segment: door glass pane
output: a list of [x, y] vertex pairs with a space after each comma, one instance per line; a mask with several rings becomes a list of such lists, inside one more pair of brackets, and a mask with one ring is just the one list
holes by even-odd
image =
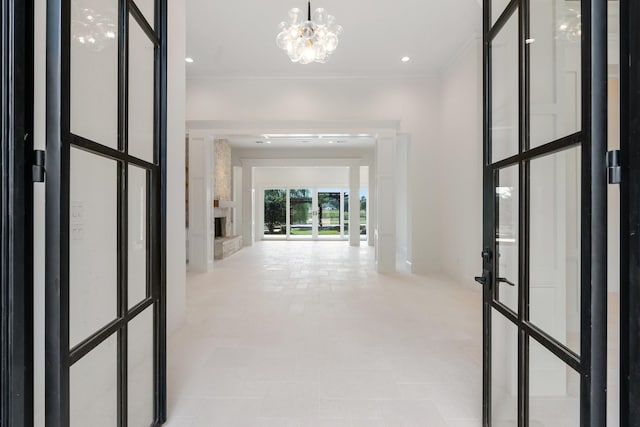
[[135, 20], [130, 16], [129, 53], [129, 85], [128, 134], [129, 154], [150, 162], [154, 161], [154, 63], [154, 45]]
[[344, 236], [348, 236], [349, 234], [349, 192], [345, 190], [343, 197], [343, 222]]
[[70, 159], [70, 263], [69, 278], [70, 346], [73, 347], [115, 319], [117, 315], [117, 239], [118, 232], [117, 219], [117, 178], [118, 174], [116, 162], [75, 148], [71, 148]]
[[264, 192], [264, 235], [270, 238], [286, 238], [286, 208], [287, 202], [285, 189], [266, 189]]
[[492, 24], [494, 24], [503, 12], [510, 1], [508, 0], [492, 0], [491, 3], [491, 9], [492, 21], [491, 19]]
[[147, 199], [148, 191], [147, 189], [146, 170], [130, 165], [128, 179], [128, 256], [128, 307], [131, 308], [142, 301], [147, 297]]
[[519, 237], [519, 166], [513, 166], [498, 171], [496, 190], [496, 213], [497, 219], [496, 242], [497, 269], [495, 291], [495, 298], [517, 313], [518, 311]]
[[118, 112], [118, 58], [117, 27], [118, 19], [117, 12], [118, 2], [114, 0], [103, 1], [95, 0], [72, 0], [71, 6], [70, 81], [70, 129], [72, 133], [112, 148], [117, 148]]
[[581, 127], [581, 16], [579, 1], [552, 0], [531, 0], [530, 31], [528, 46], [530, 54], [530, 107], [531, 113], [530, 144], [532, 148], [555, 140], [579, 131]]
[[366, 188], [361, 188], [360, 201], [360, 230], [361, 238], [366, 238], [367, 232], [367, 211], [368, 189]]
[[580, 385], [580, 375], [536, 341], [530, 338], [530, 426], [559, 427], [580, 426], [580, 401], [579, 397]]
[[128, 426], [150, 426], [154, 418], [154, 370], [153, 345], [154, 341], [153, 324], [153, 305], [131, 320], [128, 325], [128, 413], [129, 417]]
[[318, 235], [322, 238], [340, 237], [341, 230], [340, 217], [340, 189], [320, 189], [318, 192]]
[[118, 376], [117, 361], [117, 335], [114, 334], [70, 367], [70, 427], [77, 427], [93, 426], [98, 427], [114, 427], [118, 426], [117, 417], [117, 380]]
[[312, 210], [312, 193], [310, 189], [290, 189], [290, 211], [291, 237], [302, 236], [311, 236], [312, 234], [313, 219]]
[[154, 28], [154, 22], [155, 0], [135, 0], [135, 4], [142, 13], [144, 17], [151, 27]]
[[495, 162], [519, 153], [519, 138], [518, 133], [519, 121], [518, 116], [519, 112], [518, 101], [519, 97], [518, 72], [518, 15], [517, 10], [509, 19], [505, 25], [491, 43], [491, 119], [490, 128], [492, 152], [490, 161]]
[[492, 391], [491, 404], [493, 421], [492, 425], [496, 427], [512, 427], [517, 425], [518, 367], [518, 328], [498, 311], [492, 310], [491, 329], [491, 371]]
[[530, 321], [578, 354], [580, 349], [580, 194], [581, 187], [580, 172], [580, 148], [575, 148], [534, 160], [530, 164]]

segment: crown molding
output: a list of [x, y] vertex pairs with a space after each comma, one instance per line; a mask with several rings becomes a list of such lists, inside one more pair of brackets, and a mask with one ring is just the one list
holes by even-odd
[[220, 81], [231, 80], [243, 81], [248, 80], [264, 80], [268, 81], [279, 80], [428, 80], [441, 78], [438, 71], [433, 72], [402, 74], [398, 73], [380, 74], [337, 74], [307, 75], [303, 76], [297, 75], [277, 75], [279, 76], [258, 75], [187, 75], [186, 81], [211, 80], [216, 80]]
[[443, 65], [439, 70], [438, 75], [440, 78], [467, 53], [470, 49], [474, 47], [482, 41], [482, 36], [478, 33], [474, 31], [453, 53], [449, 58]]

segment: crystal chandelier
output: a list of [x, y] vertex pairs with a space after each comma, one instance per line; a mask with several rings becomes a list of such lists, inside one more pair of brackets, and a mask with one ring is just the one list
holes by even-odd
[[311, 6], [309, 0], [308, 5], [307, 21], [299, 8], [294, 8], [289, 11], [289, 22], [281, 22], [279, 26], [281, 31], [277, 37], [277, 46], [286, 51], [291, 61], [306, 64], [313, 62], [325, 63], [330, 54], [334, 52], [338, 44], [339, 38], [343, 30], [341, 26], [336, 24], [335, 17], [326, 13], [325, 9], [319, 7], [311, 15]]
[[573, 8], [568, 8], [563, 19], [559, 23], [558, 29], [560, 33], [564, 35], [566, 39], [570, 42], [577, 42], [581, 40], [581, 22], [582, 20], [580, 11]]
[[[102, 51], [107, 45], [112, 44], [115, 46], [117, 35], [117, 26], [110, 17], [104, 15], [86, 6], [87, 1], [81, 0], [75, 0], [73, 3], [71, 21], [71, 37], [75, 42], [84, 47], [97, 52]], [[106, 10], [108, 16], [117, 16], [115, 12], [111, 10]]]

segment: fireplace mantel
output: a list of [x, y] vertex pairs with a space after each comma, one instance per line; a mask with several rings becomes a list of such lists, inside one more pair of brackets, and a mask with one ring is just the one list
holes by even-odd
[[227, 217], [230, 213], [228, 208], [214, 208], [214, 218], [216, 218]]
[[[225, 239], [234, 237], [234, 209], [240, 208], [242, 204], [231, 201], [234, 197], [233, 186], [233, 168], [231, 162], [231, 148], [229, 142], [223, 139], [216, 139], [211, 135], [193, 135], [189, 134], [189, 166], [188, 171], [189, 187], [188, 258], [190, 271], [204, 272], [212, 270], [215, 256], [213, 247], [221, 245], [215, 237], [216, 218], [225, 218], [225, 221], [218, 221], [218, 229], [223, 222], [224, 232], [220, 233]], [[225, 243], [226, 248], [238, 243], [232, 238], [233, 243]], [[224, 252], [230, 253], [228, 248]]]

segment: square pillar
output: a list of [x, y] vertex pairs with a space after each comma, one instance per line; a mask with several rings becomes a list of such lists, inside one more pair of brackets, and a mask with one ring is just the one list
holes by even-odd
[[396, 136], [384, 135], [378, 138], [376, 146], [377, 195], [376, 200], [376, 217], [377, 221], [375, 232], [376, 269], [379, 273], [392, 273], [396, 271], [396, 199], [395, 193], [396, 155]]
[[190, 137], [189, 142], [189, 227], [188, 231], [189, 249], [189, 270], [196, 272], [206, 272], [211, 270], [213, 266], [213, 241], [214, 237], [213, 220], [213, 201], [212, 197], [213, 183], [211, 178], [213, 174], [213, 139], [206, 137]]
[[349, 202], [349, 240], [350, 246], [360, 246], [360, 167], [358, 163], [349, 167], [349, 195], [350, 193]]
[[254, 242], [254, 168], [243, 163], [242, 172], [242, 228], [243, 242], [244, 246], [252, 246]]

